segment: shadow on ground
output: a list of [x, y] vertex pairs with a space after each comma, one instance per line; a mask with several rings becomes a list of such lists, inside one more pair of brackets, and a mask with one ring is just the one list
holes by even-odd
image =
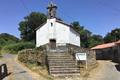
[[120, 73], [120, 64], [119, 64], [115, 65], [115, 66], [118, 72], [119, 71]]

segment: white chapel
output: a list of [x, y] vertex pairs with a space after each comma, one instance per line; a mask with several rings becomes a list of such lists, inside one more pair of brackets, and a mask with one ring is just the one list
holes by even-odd
[[49, 45], [50, 48], [54, 48], [58, 46], [66, 46], [67, 44], [75, 46], [80, 47], [80, 34], [76, 31], [74, 30], [72, 26], [57, 18], [56, 15], [57, 6], [51, 2], [48, 6], [47, 8], [48, 10], [48, 17], [46, 23], [45, 23], [41, 26], [38, 27], [36, 31], [36, 47], [44, 46], [45, 45]]

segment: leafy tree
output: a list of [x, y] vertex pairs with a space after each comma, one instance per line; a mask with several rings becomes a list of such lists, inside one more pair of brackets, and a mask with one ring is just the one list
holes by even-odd
[[80, 33], [81, 43], [81, 47], [89, 48], [95, 46], [99, 44], [101, 44], [105, 41], [103, 41], [103, 37], [99, 35], [93, 35], [91, 34], [93, 33], [88, 30], [83, 27], [85, 26], [80, 26], [79, 22], [75, 21], [76, 22], [71, 23], [74, 29]]
[[113, 30], [109, 33], [106, 33], [108, 34], [104, 37], [104, 41], [105, 43], [112, 42], [120, 40], [120, 28], [117, 28]]
[[88, 39], [91, 35], [91, 32], [89, 30], [85, 29], [84, 30], [84, 26], [80, 26], [79, 22], [75, 21], [76, 22], [71, 23], [73, 27], [76, 31], [80, 33], [81, 43], [82, 48], [83, 47], [87, 47], [85, 48], [89, 47], [88, 43]]
[[31, 14], [23, 18], [25, 19], [19, 23], [19, 30], [21, 34], [19, 35], [21, 35], [21, 39], [24, 41], [35, 41], [36, 37], [36, 28], [38, 27], [44, 23], [45, 23], [47, 18], [45, 14], [37, 12], [32, 12]]
[[100, 44], [104, 43], [103, 38], [101, 35], [93, 35], [88, 39], [88, 43], [90, 48]]

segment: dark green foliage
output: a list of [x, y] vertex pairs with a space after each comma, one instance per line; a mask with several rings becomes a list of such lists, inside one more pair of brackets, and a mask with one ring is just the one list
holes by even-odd
[[107, 33], [107, 34], [104, 38], [105, 43], [112, 42], [120, 40], [120, 28], [117, 28], [113, 30], [109, 33]]
[[30, 42], [20, 42], [18, 43], [6, 45], [2, 48], [1, 52], [4, 53], [18, 54], [17, 53], [17, 52], [24, 49], [28, 49], [35, 48], [35, 44], [34, 44]]
[[98, 35], [92, 35], [92, 33], [88, 30], [83, 27], [85, 26], [80, 26], [79, 22], [73, 22], [72, 25], [74, 29], [80, 33], [81, 45], [81, 47], [88, 48], [94, 47], [95, 46], [99, 44], [102, 44], [104, 42], [102, 36]]
[[88, 43], [90, 48], [100, 44], [103, 44], [104, 42], [103, 37], [99, 35], [93, 35], [88, 39]]
[[18, 42], [19, 40], [19, 39], [12, 35], [6, 33], [2, 33], [1, 35], [0, 33], [0, 45], [4, 45], [10, 43]]
[[0, 50], [1, 50], [3, 46], [10, 44], [16, 43], [20, 40], [14, 36], [7, 33], [3, 33], [1, 34], [0, 35]]
[[45, 14], [37, 12], [32, 12], [32, 13], [24, 18], [24, 21], [21, 21], [19, 24], [19, 30], [21, 34], [19, 35], [21, 35], [21, 39], [25, 41], [34, 41], [35, 43], [36, 35], [36, 28], [40, 26], [42, 24], [46, 22], [47, 18]]
[[73, 22], [72, 25], [75, 30], [80, 33], [81, 45], [83, 47], [88, 48], [89, 47], [88, 43], [88, 39], [91, 35], [91, 32], [89, 30], [85, 29], [84, 30], [84, 26], [80, 26], [79, 22], [75, 21], [77, 22]]

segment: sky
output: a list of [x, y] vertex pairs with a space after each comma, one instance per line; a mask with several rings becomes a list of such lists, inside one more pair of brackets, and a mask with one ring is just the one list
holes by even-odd
[[[89, 30], [94, 34], [98, 34], [104, 36], [113, 29], [118, 28], [120, 28], [120, 0], [53, 0], [54, 3], [57, 4], [58, 8], [57, 12], [57, 16], [59, 17], [67, 23], [70, 23], [74, 21], [79, 21], [79, 22], [81, 26], [85, 26], [85, 28]], [[28, 15], [32, 12], [41, 12], [46, 14], [47, 10], [46, 8], [50, 0], [0, 0], [0, 33], [8, 33], [13, 35], [17, 37], [20, 37], [20, 33], [18, 29], [20, 20], [21, 21], [25, 19], [23, 18]]]

